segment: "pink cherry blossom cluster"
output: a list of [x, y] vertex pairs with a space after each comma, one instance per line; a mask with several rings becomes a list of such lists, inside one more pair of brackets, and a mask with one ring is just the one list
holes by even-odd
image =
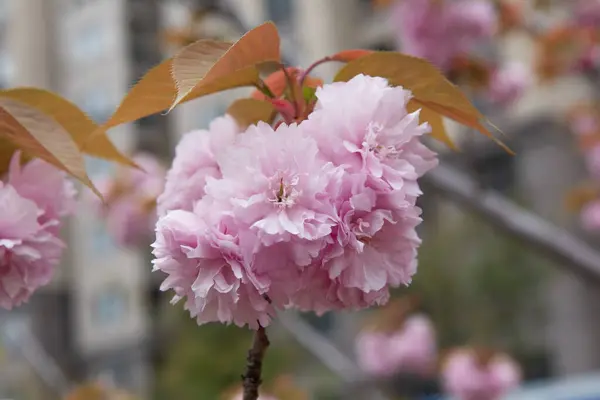
[[96, 185], [107, 203], [102, 203], [96, 196], [90, 197], [90, 202], [94, 207], [95, 211], [105, 220], [107, 229], [117, 244], [128, 247], [143, 245], [152, 235], [156, 221], [156, 200], [158, 196], [164, 189], [166, 169], [157, 158], [150, 154], [140, 153], [132, 158], [141, 169], [127, 168], [118, 169], [116, 176], [105, 177], [97, 180]]
[[494, 355], [490, 360], [480, 361], [476, 352], [471, 349], [461, 349], [453, 352], [449, 355], [442, 369], [442, 380], [445, 392], [459, 400], [496, 400], [506, 393], [519, 385], [521, 378], [521, 372], [519, 367], [509, 356], [502, 354]]
[[430, 375], [434, 372], [437, 358], [437, 350], [435, 329], [430, 319], [425, 314], [416, 314], [407, 318], [399, 330], [392, 332], [382, 332], [370, 330], [361, 331], [357, 337], [356, 344], [357, 361], [362, 370], [374, 377], [390, 377], [399, 373], [417, 374], [425, 377]]
[[492, 2], [483, 0], [400, 0], [395, 2], [390, 16], [391, 20], [391, 25], [402, 51], [408, 54], [427, 59], [445, 71], [449, 68], [454, 58], [469, 52], [482, 41], [491, 38], [497, 29], [497, 18], [496, 11]]
[[0, 307], [10, 309], [27, 301], [36, 289], [49, 283], [58, 264], [65, 246], [59, 236], [63, 218], [74, 212], [76, 204], [75, 199], [76, 192], [73, 183], [67, 179], [65, 174], [42, 160], [35, 159], [21, 165], [21, 152], [17, 150], [12, 157], [7, 175], [0, 183], [0, 212], [3, 217], [0, 223]]
[[437, 164], [436, 154], [420, 143], [419, 138], [431, 130], [428, 124], [419, 124], [419, 112], [409, 113], [405, 110], [412, 93], [400, 87], [391, 87], [385, 79], [359, 75], [349, 81], [325, 85], [317, 90], [317, 105], [306, 121], [290, 124], [282, 123], [275, 129], [263, 122], [241, 131], [229, 115], [216, 119], [207, 130], [188, 133], [178, 146], [172, 168], [168, 173], [165, 191], [158, 199], [159, 220], [156, 229], [154, 268], [168, 274], [161, 289], [175, 291], [174, 302], [185, 297], [185, 307], [199, 323], [217, 321], [255, 328], [269, 324], [276, 309], [291, 307], [319, 313], [342, 309], [359, 309], [387, 302], [390, 287], [409, 284], [417, 266], [417, 251], [420, 241], [415, 229], [421, 221], [416, 201], [421, 193], [417, 179]]

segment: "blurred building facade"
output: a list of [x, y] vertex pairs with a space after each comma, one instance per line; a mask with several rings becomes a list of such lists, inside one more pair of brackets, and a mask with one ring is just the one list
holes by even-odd
[[[135, 23], [146, 12], [152, 12], [147, 5], [160, 6], [162, 28], [184, 26], [190, 22], [189, 2], [128, 0], [0, 0], [0, 86], [37, 86], [57, 91], [78, 104], [96, 120], [103, 121], [110, 115], [134, 80], [155, 62], [152, 49], [157, 43], [145, 43], [143, 39], [149, 33]], [[150, 326], [146, 300], [150, 271], [147, 255], [118, 247], [112, 242], [102, 223], [83, 207], [65, 231], [71, 245], [53, 284], [37, 293], [28, 309], [33, 315], [38, 334], [48, 350], [74, 379], [111, 374], [118, 384], [144, 392], [151, 378], [148, 362], [148, 341]], [[287, 62], [305, 66], [317, 59], [346, 48], [384, 48], [394, 46], [385, 25], [385, 14], [373, 12], [369, 1], [354, 0], [229, 0], [229, 4], [248, 29], [267, 20], [274, 20], [280, 28]], [[582, 309], [581, 283], [573, 283], [572, 277], [559, 278], [549, 291], [562, 299], [571, 299], [554, 308], [552, 337], [539, 339], [554, 352], [558, 372], [566, 374], [600, 367], [600, 356], [594, 349], [592, 319], [588, 312], [574, 312]], [[231, 99], [244, 91], [239, 90], [219, 94], [184, 105], [169, 115], [171, 143], [183, 132], [204, 127], [214, 117], [224, 113]], [[115, 128], [110, 133], [116, 144], [125, 151], [131, 151], [138, 146], [149, 149], [164, 147], [167, 127], [157, 116], [139, 123]], [[339, 342], [350, 352], [356, 320], [347, 316], [335, 316]], [[548, 102], [563, 90], [554, 88], [554, 95], [542, 92], [530, 96], [520, 107], [529, 111], [544, 98]], [[111, 167], [105, 162], [89, 160], [91, 178], [108, 172]], [[507, 47], [507, 53], [521, 56], [530, 52], [530, 47], [517, 40]], [[316, 72], [326, 79], [332, 76], [335, 66], [325, 65]], [[168, 155], [173, 148], [163, 148]], [[580, 339], [572, 340], [574, 334]]]

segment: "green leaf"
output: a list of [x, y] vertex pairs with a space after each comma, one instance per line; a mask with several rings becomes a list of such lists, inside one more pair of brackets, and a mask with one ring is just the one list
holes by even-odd
[[316, 88], [312, 87], [304, 86], [302, 89], [303, 93], [303, 97], [306, 102], [310, 104], [313, 100], [316, 100]]

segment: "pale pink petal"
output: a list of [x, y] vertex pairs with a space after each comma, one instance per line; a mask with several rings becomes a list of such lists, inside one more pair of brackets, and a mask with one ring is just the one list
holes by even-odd
[[[35, 158], [24, 165], [20, 165], [21, 154], [18, 151], [12, 156], [7, 183], [13, 186], [21, 196], [34, 201], [42, 211], [40, 218], [40, 223], [43, 224], [53, 220], [59, 221], [62, 217], [68, 216], [74, 212], [76, 205], [75, 197], [76, 191], [73, 183], [66, 178], [66, 174], [53, 166], [40, 159]], [[58, 227], [55, 232], [58, 233]]]
[[208, 177], [221, 178], [221, 172], [215, 158], [232, 142], [241, 129], [230, 115], [226, 115], [214, 120], [210, 125], [208, 130], [200, 130], [187, 133], [181, 140], [176, 149], [176, 154], [171, 168], [167, 173], [165, 189], [158, 199], [157, 209], [160, 216], [164, 215], [167, 211], [179, 209], [192, 210], [195, 203], [204, 196], [204, 187]]
[[39, 217], [44, 214], [44, 210], [40, 209], [35, 202], [21, 196], [14, 187], [0, 182], [0, 213], [2, 217], [0, 221], [0, 307], [10, 309], [27, 301], [33, 292], [50, 281], [55, 268], [59, 262], [64, 248], [62, 241], [38, 222]]

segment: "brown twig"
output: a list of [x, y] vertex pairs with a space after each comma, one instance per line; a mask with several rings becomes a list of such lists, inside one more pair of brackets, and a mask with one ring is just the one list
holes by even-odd
[[259, 388], [262, 382], [261, 377], [263, 358], [270, 343], [265, 330], [263, 327], [259, 327], [254, 336], [251, 349], [248, 351], [246, 369], [245, 374], [242, 376], [243, 380], [243, 400], [258, 400]]
[[600, 253], [588, 244], [572, 234], [554, 225], [540, 217], [522, 208], [508, 198], [498, 193], [480, 188], [477, 184], [461, 171], [443, 163], [423, 177], [422, 181], [428, 183], [434, 190], [457, 203], [460, 207], [477, 214], [489, 223], [513, 237], [528, 245], [532, 248], [558, 262], [560, 266], [588, 281], [593, 281], [600, 285]]

